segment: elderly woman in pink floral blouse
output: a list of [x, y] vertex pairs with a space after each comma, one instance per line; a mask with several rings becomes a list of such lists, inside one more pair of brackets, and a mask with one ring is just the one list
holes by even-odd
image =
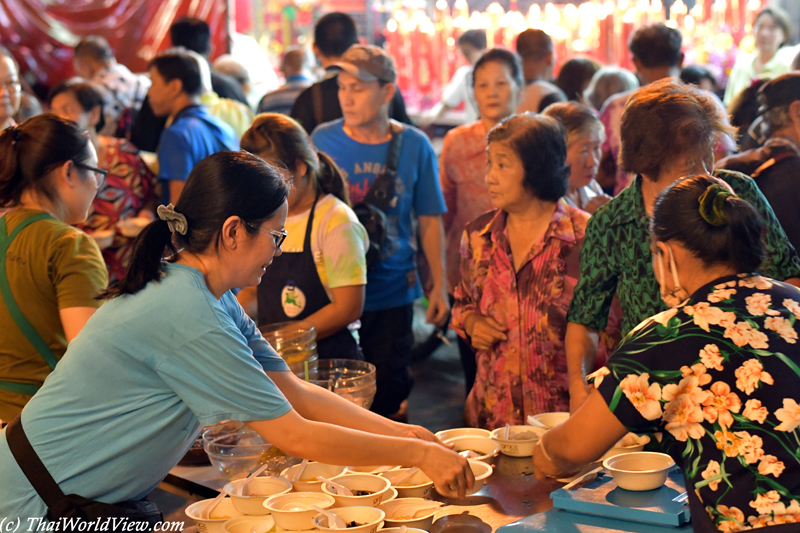
[[579, 272], [579, 253], [589, 215], [567, 204], [562, 198], [567, 190], [569, 171], [565, 164], [566, 156], [565, 132], [562, 125], [553, 118], [525, 114], [509, 117], [489, 132], [487, 185], [494, 210], [482, 215], [467, 225], [461, 244], [461, 281], [455, 290], [452, 327], [476, 349], [478, 368], [476, 382], [467, 399], [464, 416], [468, 424], [491, 429], [507, 424], [522, 424], [529, 414], [569, 410], [568, 384], [565, 348], [566, 315]]

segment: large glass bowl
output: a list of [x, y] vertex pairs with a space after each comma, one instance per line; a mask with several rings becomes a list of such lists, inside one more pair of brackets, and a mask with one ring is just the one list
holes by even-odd
[[230, 421], [207, 427], [202, 434], [203, 446], [212, 465], [216, 466], [225, 477], [231, 481], [243, 478], [265, 463], [270, 463], [267, 472], [277, 476], [283, 470], [300, 462], [297, 458], [289, 456], [273, 445], [265, 441], [262, 437], [243, 422], [234, 422]]
[[[308, 361], [308, 381], [327, 389], [359, 406], [369, 409], [376, 393], [376, 371], [375, 366], [367, 362], [354, 360], [340, 359]], [[302, 379], [306, 380], [306, 362], [301, 362], [289, 365], [292, 372]]]
[[318, 358], [316, 338], [316, 329], [313, 323], [306, 321], [290, 321], [264, 325], [259, 328], [263, 336], [282, 358], [289, 364], [307, 360], [312, 361]]

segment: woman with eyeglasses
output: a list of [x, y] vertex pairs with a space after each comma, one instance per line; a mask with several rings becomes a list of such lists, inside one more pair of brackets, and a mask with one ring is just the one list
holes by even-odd
[[91, 170], [98, 165], [96, 152], [89, 136], [73, 123], [50, 114], [31, 118], [19, 126], [10, 126], [0, 136], [0, 210], [6, 210], [0, 222], [0, 420], [13, 419], [36, 392], [64, 354], [68, 346], [102, 302], [95, 298], [107, 285], [107, 271], [97, 244], [82, 231], [70, 226], [85, 220], [99, 186], [99, 174]]
[[[104, 124], [103, 104], [105, 99], [102, 90], [93, 83], [74, 78], [63, 82], [52, 89], [48, 98], [52, 112], [61, 117], [75, 122], [88, 131], [98, 155], [98, 171], [106, 177], [94, 201], [86, 222], [79, 226], [89, 234], [96, 237], [109, 272], [109, 282], [113, 283], [122, 277], [129, 264], [135, 237], [139, 230], [154, 219], [155, 201], [155, 178], [139, 155], [137, 148], [127, 140], [98, 134]], [[121, 221], [124, 226], [123, 231], [117, 226]]]
[[[62, 492], [104, 502], [129, 502], [146, 496], [181, 459], [204, 426], [227, 420], [243, 421], [273, 445], [293, 456], [339, 465], [401, 464], [420, 467], [443, 494], [463, 497], [474, 481], [467, 460], [444, 446], [428, 430], [387, 420], [295, 375], [264, 339], [230, 290], [258, 284], [281, 250], [279, 244], [287, 220], [289, 185], [279, 171], [256, 156], [243, 152], [219, 152], [201, 161], [190, 174], [177, 204], [158, 207], [158, 218], [137, 236], [130, 268], [120, 282], [105, 294], [106, 302], [68, 349], [68, 354], [40, 391], [0, 437], [0, 516], [35, 518], [48, 515], [48, 507], [36, 491], [40, 476], [26, 476], [14, 457], [26, 439]], [[58, 519], [58, 508], [53, 508], [48, 518]]]
[[316, 326], [319, 358], [363, 359], [363, 355], [348, 326], [359, 319], [363, 311], [367, 278], [366, 255], [368, 240], [366, 231], [350, 208], [348, 190], [343, 175], [330, 157], [314, 148], [308, 135], [299, 123], [281, 114], [266, 113], [258, 116], [251, 128], [241, 137], [242, 148], [287, 171], [293, 185], [288, 197], [287, 239], [283, 246], [283, 254], [275, 259], [268, 277], [260, 285], [240, 292], [239, 300], [260, 325], [307, 319]]

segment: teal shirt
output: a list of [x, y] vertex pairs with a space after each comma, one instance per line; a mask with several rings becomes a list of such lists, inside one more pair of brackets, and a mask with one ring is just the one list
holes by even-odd
[[[276, 419], [290, 411], [291, 406], [264, 371], [288, 371], [288, 367], [264, 339], [230, 292], [218, 300], [210, 293], [200, 272], [184, 265], [169, 264], [166, 277], [159, 283], [153, 282], [135, 295], [116, 298], [104, 303], [69, 346], [64, 358], [22, 412], [21, 421], [31, 444], [65, 494], [72, 493], [109, 503], [141, 498], [151, 491], [180, 460], [197, 436], [201, 427], [227, 419], [243, 421]], [[0, 437], [0, 517], [44, 517], [47, 510], [11, 456], [4, 433]]]
[[[650, 219], [645, 210], [641, 190], [642, 177], [638, 176], [633, 184], [596, 212], [588, 222], [580, 259], [581, 267], [580, 278], [574, 292], [567, 321], [584, 325], [598, 332], [605, 328], [613, 296], [617, 296], [623, 312], [622, 336], [624, 336], [642, 321], [667, 309], [660, 297], [660, 290], [652, 268], [649, 225]], [[768, 202], [752, 179], [740, 173], [721, 170], [713, 174], [728, 183], [737, 195], [751, 203], [764, 219], [766, 226], [764, 241], [767, 257], [759, 272], [766, 276], [780, 280], [800, 276], [800, 261]]]

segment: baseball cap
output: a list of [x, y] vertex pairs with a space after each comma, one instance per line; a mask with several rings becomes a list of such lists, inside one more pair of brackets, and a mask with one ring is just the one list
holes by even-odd
[[392, 83], [396, 80], [397, 74], [393, 59], [381, 48], [376, 46], [356, 44], [350, 47], [335, 65], [350, 74], [365, 82], [380, 81]]
[[782, 106], [789, 105], [793, 102], [800, 99], [800, 72], [791, 72], [775, 78], [764, 84], [759, 91], [758, 101], [760, 105], [759, 112], [761, 114], [771, 109]]

